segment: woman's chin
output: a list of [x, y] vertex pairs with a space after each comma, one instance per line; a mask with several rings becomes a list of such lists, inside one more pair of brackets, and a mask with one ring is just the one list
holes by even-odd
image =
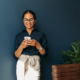
[[27, 26], [27, 30], [28, 29], [32, 28], [32, 26]]

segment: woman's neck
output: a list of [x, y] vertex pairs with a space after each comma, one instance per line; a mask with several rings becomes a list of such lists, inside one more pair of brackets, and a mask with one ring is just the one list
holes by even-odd
[[28, 29], [27, 27], [26, 30], [30, 36], [31, 33], [34, 29], [34, 27]]

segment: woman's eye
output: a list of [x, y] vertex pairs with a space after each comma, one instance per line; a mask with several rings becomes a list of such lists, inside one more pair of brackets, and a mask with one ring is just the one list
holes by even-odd
[[28, 21], [28, 19], [25, 19], [25, 21]]
[[30, 19], [31, 22], [33, 19]]
[[31, 21], [31, 22], [35, 20], [33, 19], [22, 19], [27, 22], [30, 21]]
[[29, 21], [26, 19], [24, 19], [24, 21]]

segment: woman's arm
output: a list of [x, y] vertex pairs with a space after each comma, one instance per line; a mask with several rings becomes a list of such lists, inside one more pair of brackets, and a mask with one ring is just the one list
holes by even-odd
[[41, 44], [37, 42], [36, 47], [38, 50], [41, 46], [42, 48], [42, 50], [39, 50], [39, 51], [42, 56], [45, 52], [45, 50], [41, 45]]
[[40, 43], [36, 40], [35, 39], [29, 40], [28, 45], [33, 46], [34, 46], [38, 49], [41, 47], [42, 47], [42, 50], [38, 50], [43, 57], [45, 55], [48, 53], [48, 48], [46, 35], [44, 33], [41, 39], [41, 43]]
[[20, 56], [24, 48], [28, 47], [28, 42], [25, 41], [27, 40], [23, 40], [21, 44], [15, 52], [16, 53], [14, 53], [17, 58]]
[[23, 47], [22, 49], [21, 44], [16, 51], [14, 52], [16, 53], [14, 53], [17, 58], [20, 56], [23, 50]]
[[42, 46], [42, 50], [38, 50], [42, 56], [43, 56], [47, 55], [48, 51], [48, 47], [47, 40], [45, 33], [44, 33], [41, 39], [41, 42], [37, 45], [36, 46], [37, 49], [40, 49], [38, 48]]

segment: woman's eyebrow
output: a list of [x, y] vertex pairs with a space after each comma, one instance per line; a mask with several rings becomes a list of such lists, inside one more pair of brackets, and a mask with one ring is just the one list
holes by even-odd
[[[24, 19], [28, 19], [28, 18], [24, 18]], [[30, 18], [30, 19], [34, 19], [32, 18]]]

